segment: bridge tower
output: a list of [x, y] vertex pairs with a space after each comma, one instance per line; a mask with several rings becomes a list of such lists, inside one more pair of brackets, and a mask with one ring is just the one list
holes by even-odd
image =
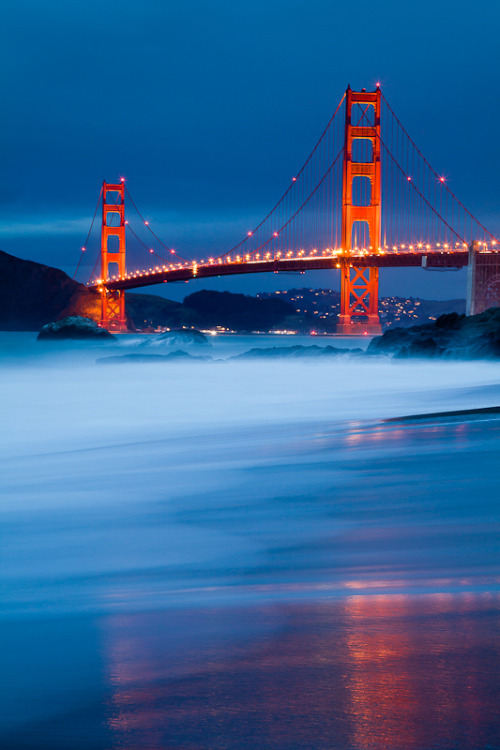
[[[369, 247], [374, 253], [379, 249], [381, 234], [381, 181], [380, 134], [381, 91], [377, 88], [376, 92], [354, 92], [349, 86], [346, 93], [345, 143], [343, 165], [342, 222], [342, 249], [344, 256], [349, 256], [352, 250], [352, 235], [355, 222], [366, 222], [369, 230]], [[378, 310], [378, 267], [352, 267], [348, 257], [344, 257], [341, 263], [341, 304], [336, 333], [351, 335], [356, 333], [381, 334], [381, 328]], [[353, 181], [359, 177], [369, 179], [371, 186], [370, 202], [365, 205], [353, 205]], [[353, 161], [353, 141], [366, 140], [371, 143], [371, 159], [363, 162]], [[373, 125], [361, 125], [353, 124], [353, 105], [360, 111], [366, 112], [373, 106]], [[352, 320], [363, 316], [366, 322], [362, 323]]]
[[[124, 275], [126, 271], [125, 224], [125, 186], [123, 181], [117, 184], [103, 182], [102, 199], [101, 254], [101, 283], [99, 287], [101, 294], [101, 315], [100, 326], [112, 331], [123, 332], [127, 330], [125, 307], [125, 294], [123, 290], [107, 290], [105, 281], [111, 276], [110, 269], [110, 264], [116, 264], [116, 271], [118, 275]], [[110, 246], [111, 241], [114, 246]]]

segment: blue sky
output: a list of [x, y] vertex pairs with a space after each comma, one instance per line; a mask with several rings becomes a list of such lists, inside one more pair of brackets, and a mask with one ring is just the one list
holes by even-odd
[[[2, 108], [0, 135], [0, 249], [74, 272], [103, 178], [112, 181], [125, 174], [131, 195], [165, 241], [191, 257], [210, 247], [224, 252], [261, 218], [283, 191], [321, 133], [349, 82], [353, 88], [370, 88], [380, 79], [385, 96], [431, 163], [447, 177], [451, 188], [491, 231], [500, 232], [499, 194], [496, 177], [500, 164], [498, 135], [500, 67], [497, 34], [500, 18], [499, 0], [480, 0], [470, 4], [439, 0], [407, 4], [392, 1], [343, 3], [321, 0], [256, 0], [247, 4], [218, 0], [73, 2], [20, 0], [4, 4], [0, 40]], [[381, 273], [381, 292], [446, 297], [464, 295], [464, 273], [435, 274], [396, 270]], [[301, 285], [335, 286], [339, 281], [334, 272], [295, 277], [226, 278], [214, 286], [248, 292]], [[198, 286], [175, 286], [170, 296], [181, 297]]]

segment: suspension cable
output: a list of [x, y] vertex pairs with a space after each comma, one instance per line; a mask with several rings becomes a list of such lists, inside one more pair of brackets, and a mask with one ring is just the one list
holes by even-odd
[[496, 242], [496, 239], [484, 226], [465, 206], [442, 179], [425, 157], [406, 130], [390, 106], [387, 100], [381, 91], [381, 96], [389, 110], [395, 119], [399, 126], [422, 159], [437, 179], [445, 188], [452, 197], [478, 226]]
[[166, 245], [158, 236], [151, 227], [149, 223], [143, 216], [134, 201], [129, 191], [125, 185], [125, 190], [130, 201], [144, 224], [154, 237], [162, 246], [166, 251], [177, 256], [181, 260], [187, 263], [190, 262], [180, 256], [174, 249]]
[[74, 273], [72, 278], [75, 279], [77, 273], [81, 263], [83, 256], [86, 251], [87, 246], [93, 226], [97, 213], [101, 199], [103, 188], [101, 187], [99, 195], [94, 213], [90, 227], [83, 248], [82, 246], [80, 257]]
[[335, 118], [347, 94], [344, 93], [335, 111], [316, 144], [302, 167], [297, 174], [297, 175], [284, 193], [274, 206], [256, 227], [252, 232], [239, 242], [232, 248], [216, 258], [218, 260], [232, 253], [249, 240], [249, 237], [254, 235], [279, 206], [297, 182], [315, 153], [328, 130], [331, 124]]

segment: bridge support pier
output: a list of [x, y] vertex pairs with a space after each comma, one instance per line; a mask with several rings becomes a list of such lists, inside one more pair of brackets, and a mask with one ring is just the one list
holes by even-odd
[[500, 252], [480, 252], [480, 242], [472, 242], [469, 248], [466, 311], [467, 316], [477, 314], [491, 307], [500, 306]]
[[[342, 335], [381, 335], [381, 327], [378, 310], [378, 287], [379, 269], [375, 267], [352, 267], [348, 261], [344, 261], [341, 267], [341, 299], [340, 312], [336, 329], [336, 333]], [[356, 318], [364, 317], [362, 321], [356, 321]]]
[[[123, 290], [111, 291], [106, 288], [106, 281], [110, 276], [110, 265], [115, 264], [117, 275], [124, 276], [126, 271], [125, 230], [125, 206], [124, 202], [125, 188], [124, 183], [112, 184], [104, 182], [102, 196], [101, 257], [101, 282], [99, 289], [101, 296], [101, 315], [100, 326], [114, 332], [124, 332], [128, 331], [125, 308], [125, 294]], [[110, 240], [114, 243], [114, 247], [110, 247]]]

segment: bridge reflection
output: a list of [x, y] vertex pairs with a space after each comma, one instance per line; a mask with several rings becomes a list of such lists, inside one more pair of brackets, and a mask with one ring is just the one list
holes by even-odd
[[[108, 722], [116, 742], [112, 747], [143, 748], [187, 747], [198, 748], [302, 748], [317, 747], [365, 750], [446, 747], [473, 750], [498, 740], [498, 677], [500, 598], [492, 594], [436, 594], [424, 596], [351, 596], [342, 601], [278, 607], [256, 607], [253, 611], [233, 610], [145, 614], [109, 619], [106, 624], [108, 678], [113, 691]], [[193, 637], [184, 639], [180, 631], [184, 622]], [[239, 637], [230, 637], [232, 626]]]

